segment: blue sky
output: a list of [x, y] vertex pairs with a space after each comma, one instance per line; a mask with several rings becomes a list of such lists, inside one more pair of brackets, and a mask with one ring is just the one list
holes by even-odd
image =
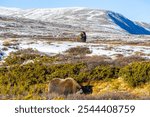
[[11, 7], [24, 8], [22, 9], [33, 8], [50, 8], [67, 7], [85, 7], [94, 8], [110, 10], [120, 13], [132, 20], [141, 21], [147, 22], [150, 23], [150, 12], [149, 14], [150, 8], [150, 0], [0, 0], [0, 6]]

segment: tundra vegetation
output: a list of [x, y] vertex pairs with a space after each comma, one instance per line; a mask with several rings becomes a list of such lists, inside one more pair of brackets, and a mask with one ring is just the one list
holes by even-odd
[[115, 60], [111, 60], [110, 58], [102, 56], [87, 56], [85, 55], [91, 52], [86, 48], [81, 57], [81, 48], [75, 49], [68, 50], [64, 55], [59, 54], [54, 56], [49, 56], [40, 52], [36, 50], [30, 49], [20, 50], [16, 52], [12, 52], [4, 61], [5, 61], [0, 67], [0, 99], [49, 99], [48, 92], [48, 83], [54, 78], [60, 78], [64, 79], [68, 77], [74, 78], [76, 81], [82, 85], [85, 85], [89, 83], [93, 86], [93, 93], [89, 95], [83, 95], [85, 94], [79, 95], [75, 94], [67, 96], [61, 95], [54, 96], [53, 100], [54, 99], [149, 99], [150, 95], [150, 61], [139, 57], [134, 56], [128, 57], [120, 57]]

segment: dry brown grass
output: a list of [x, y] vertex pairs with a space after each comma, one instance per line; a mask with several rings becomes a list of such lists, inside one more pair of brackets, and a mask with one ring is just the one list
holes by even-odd
[[3, 51], [7, 51], [9, 49], [7, 47], [3, 47], [2, 49]]
[[115, 55], [117, 56], [115, 60], [112, 60], [110, 57], [106, 56], [76, 56], [68, 54], [66, 55], [60, 55], [62, 54], [56, 56], [57, 58], [57, 64], [73, 63], [76, 63], [81, 62], [86, 63], [89, 69], [95, 68], [96, 66], [101, 65], [110, 65], [120, 67], [122, 67], [129, 64], [129, 63], [136, 62], [145, 61], [149, 61], [149, 60], [139, 56], [131, 56], [125, 57], [121, 54]]
[[116, 40], [96, 40], [91, 42], [95, 43], [104, 44], [117, 45], [125, 45], [138, 46], [148, 46], [149, 47], [150, 46], [150, 42], [146, 41], [148, 42], [144, 41], [146, 42], [140, 42], [130, 41]]
[[60, 55], [62, 54], [56, 56], [57, 58], [57, 62], [53, 63], [55, 64], [59, 64], [72, 63], [79, 63], [83, 62], [81, 63], [86, 63], [88, 67], [89, 70], [94, 68], [99, 65], [107, 65], [111, 64], [112, 59], [106, 56], [80, 56], [66, 55]]
[[91, 52], [89, 48], [88, 47], [76, 46], [78, 47], [74, 47], [67, 50], [66, 53], [67, 53], [71, 55], [84, 55], [92, 53]]
[[107, 93], [100, 95], [71, 95], [67, 96], [66, 100], [133, 100], [131, 99], [135, 100], [133, 99], [138, 99], [138, 97], [134, 95], [129, 93], [130, 92], [107, 92]]
[[3, 46], [11, 46], [11, 42], [9, 41], [4, 41], [3, 44]]
[[72, 94], [67, 96], [54, 94], [50, 95], [48, 99], [53, 100], [129, 100], [140, 99], [139, 97], [135, 95], [128, 92], [121, 92], [117, 91], [119, 92], [109, 92], [102, 94], [93, 95], [89, 94], [91, 95], [79, 94]]
[[124, 66], [130, 63], [135, 62], [146, 61], [148, 60], [144, 58], [139, 56], [134, 55], [132, 56], [124, 57], [122, 56], [121, 58], [121, 56], [116, 59], [113, 63], [118, 66]]
[[19, 42], [18, 44], [16, 40], [9, 39], [11, 40], [8, 39], [4, 41], [3, 42], [3, 46], [9, 47], [10, 46], [15, 46], [19, 45]]

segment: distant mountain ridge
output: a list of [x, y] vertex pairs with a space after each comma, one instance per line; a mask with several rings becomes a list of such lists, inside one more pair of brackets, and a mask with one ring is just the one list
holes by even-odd
[[150, 24], [135, 22], [130, 20], [122, 15], [121, 14], [110, 11], [97, 9], [83, 8], [58, 8], [36, 9], [29, 9], [25, 10], [16, 8], [12, 8], [0, 7], [0, 34], [8, 33], [20, 35], [46, 35], [54, 37], [58, 37], [62, 36], [67, 37], [75, 36], [81, 31], [86, 31], [88, 35], [92, 38], [111, 37], [119, 35], [126, 35], [130, 34], [139, 35], [150, 35]]

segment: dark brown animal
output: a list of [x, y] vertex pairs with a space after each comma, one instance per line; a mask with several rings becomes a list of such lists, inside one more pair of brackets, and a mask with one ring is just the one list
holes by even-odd
[[83, 30], [80, 34], [80, 41], [82, 42], [86, 42], [86, 34]]
[[51, 80], [48, 86], [48, 90], [49, 94], [53, 93], [61, 95], [65, 95], [67, 96], [69, 94], [82, 94], [83, 92], [82, 87], [72, 78], [61, 79], [59, 78], [55, 78]]
[[87, 37], [85, 32], [83, 30], [80, 34], [78, 41], [81, 42], [86, 42]]

